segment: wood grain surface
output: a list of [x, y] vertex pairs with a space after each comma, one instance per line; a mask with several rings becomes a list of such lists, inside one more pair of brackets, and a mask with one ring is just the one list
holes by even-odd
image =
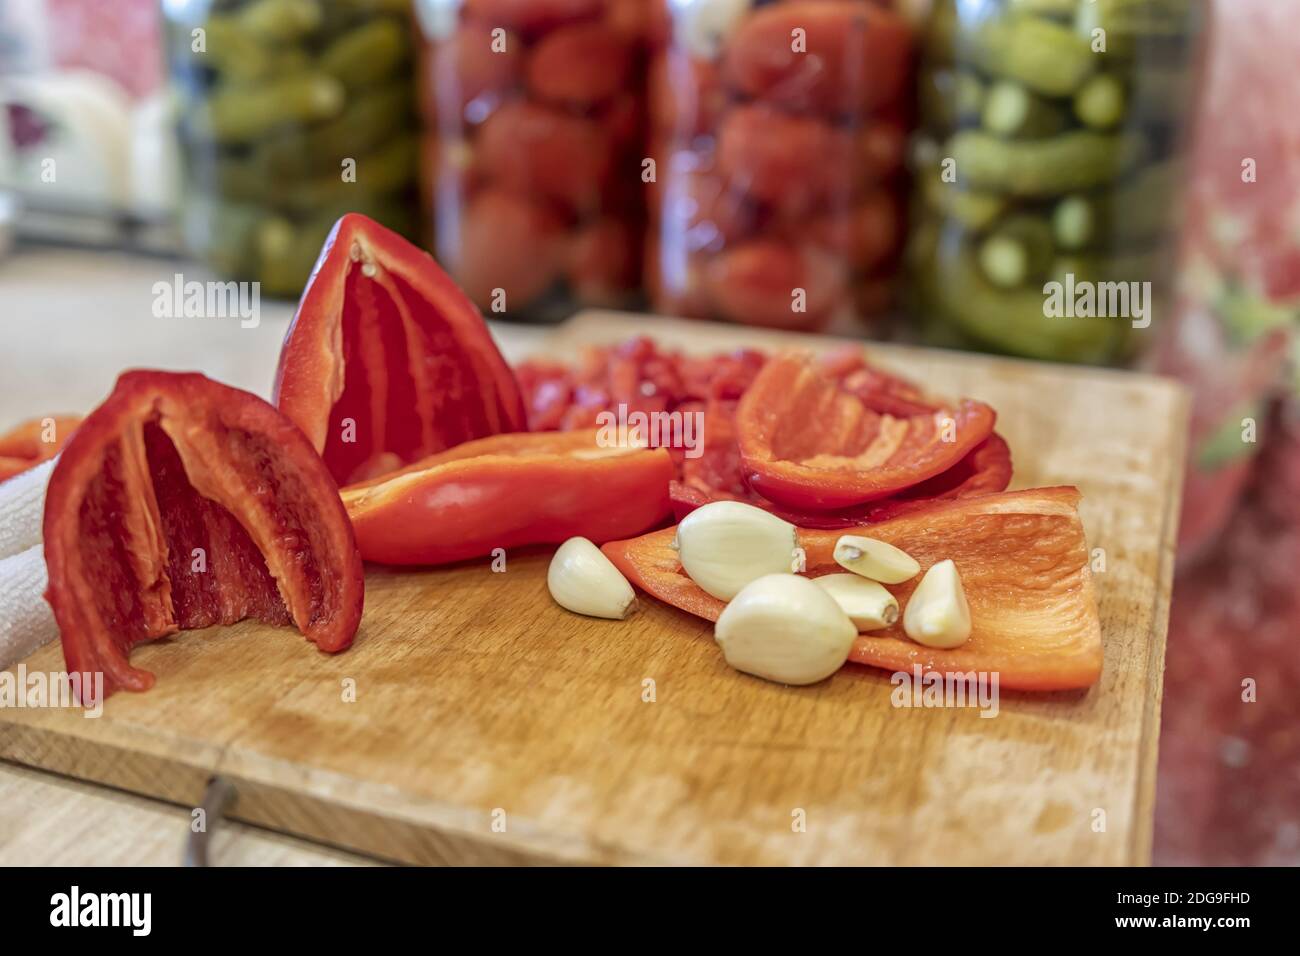
[[[1176, 385], [1140, 376], [873, 345], [877, 358], [939, 390], [991, 401], [1016, 459], [1016, 486], [1078, 484], [1091, 547], [1104, 549], [1106, 570], [1096, 575], [1106, 659], [1102, 682], [1090, 691], [1041, 695], [1003, 693], [996, 719], [968, 709], [894, 709], [887, 674], [851, 666], [814, 688], [786, 688], [737, 674], [724, 665], [706, 623], [647, 599], [627, 623], [576, 618], [553, 605], [545, 591], [546, 551], [512, 553], [502, 574], [485, 561], [412, 572], [370, 569], [365, 619], [354, 649], [323, 656], [294, 632], [251, 623], [187, 633], [137, 649], [132, 659], [159, 676], [153, 691], [113, 696], [98, 720], [67, 710], [0, 710], [0, 757], [194, 806], [214, 773], [235, 782], [234, 818], [395, 860], [425, 863], [1146, 863], [1149, 853], [1162, 666], [1187, 404]], [[558, 357], [639, 331], [695, 351], [795, 343], [825, 349], [834, 341], [646, 317], [590, 314], [567, 323], [546, 345]], [[28, 669], [61, 669], [57, 645], [26, 661]]]

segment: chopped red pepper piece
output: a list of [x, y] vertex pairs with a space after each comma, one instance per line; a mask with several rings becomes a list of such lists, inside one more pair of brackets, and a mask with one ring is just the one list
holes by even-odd
[[[849, 657], [851, 661], [896, 671], [920, 665], [926, 672], [997, 671], [1002, 687], [1027, 690], [1051, 690], [1092, 686], [1101, 675], [1102, 647], [1087, 546], [1076, 506], [1081, 496], [1074, 487], [1055, 487], [1003, 493], [934, 505], [867, 527], [861, 532], [901, 548], [917, 560], [923, 572], [939, 561], [951, 558], [958, 568], [971, 610], [973, 627], [970, 639], [958, 648], [942, 651], [917, 644], [904, 635], [900, 624], [858, 636]], [[683, 571], [671, 544], [676, 529], [664, 529], [635, 539], [608, 543], [601, 549], [634, 584], [663, 601], [708, 620], [716, 620], [725, 604], [701, 590]], [[805, 552], [807, 573], [812, 576], [843, 571], [831, 556], [841, 531], [800, 530], [799, 543]], [[921, 575], [890, 588], [904, 608]]]
[[339, 484], [371, 477], [472, 439], [526, 428], [523, 402], [515, 379], [496, 347], [478, 309], [426, 253], [361, 214], [347, 214], [332, 229], [303, 295], [281, 351], [274, 392], [276, 405], [305, 432]]
[[796, 509], [836, 509], [880, 499], [949, 470], [990, 436], [997, 416], [991, 407], [971, 400], [903, 416], [874, 409], [871, 402], [850, 391], [820, 369], [813, 359], [797, 353], [784, 353], [769, 360], [739, 402], [736, 425], [742, 463], [748, 484], [769, 500]]
[[56, 455], [66, 443], [81, 421], [80, 416], [48, 416], [23, 422], [0, 437], [0, 482], [14, 476]]
[[341, 492], [365, 559], [389, 564], [439, 564], [485, 555], [497, 548], [560, 542], [577, 535], [598, 543], [637, 534], [657, 525], [669, 512], [668, 485], [674, 471], [670, 455], [665, 449], [600, 447], [597, 430], [499, 435], [473, 441], [415, 463], [397, 473], [345, 488]]
[[262, 399], [195, 374], [137, 371], [122, 374], [109, 398], [83, 421], [56, 464], [47, 489], [43, 528], [49, 580], [47, 596], [60, 629], [68, 672], [103, 672], [106, 695], [118, 687], [140, 692], [153, 686], [155, 676], [128, 664], [132, 646], [179, 631], [253, 618], [272, 624], [293, 624], [323, 651], [339, 651], [350, 645], [361, 617], [364, 585], [361, 560], [334, 482], [301, 430]]

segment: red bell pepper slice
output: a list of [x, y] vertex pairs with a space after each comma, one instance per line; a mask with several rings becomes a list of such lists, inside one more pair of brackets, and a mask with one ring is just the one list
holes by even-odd
[[715, 500], [739, 500], [769, 511], [803, 528], [846, 528], [882, 520], [944, 500], [972, 497], [1004, 491], [1012, 478], [1011, 453], [1006, 441], [996, 432], [955, 465], [939, 475], [890, 496], [861, 505], [829, 511], [790, 508], [771, 502], [751, 489], [743, 480], [734, 430], [734, 403], [710, 402], [705, 413], [704, 447], [699, 457], [681, 462], [681, 480], [674, 480], [669, 488], [675, 516], [678, 522], [697, 507]]
[[371, 477], [472, 439], [527, 427], [519, 386], [496, 346], [478, 310], [427, 253], [361, 214], [342, 216], [327, 238], [282, 347], [274, 389], [275, 404], [305, 432], [339, 484]]
[[26, 421], [0, 436], [0, 482], [10, 478], [56, 455], [66, 443], [81, 421], [80, 416], [48, 416]]
[[[1054, 690], [1092, 686], [1099, 678], [1103, 659], [1100, 629], [1085, 537], [1077, 510], [1080, 493], [1072, 486], [1015, 491], [938, 504], [865, 527], [861, 532], [903, 549], [918, 561], [923, 572], [936, 562], [951, 558], [959, 570], [972, 613], [972, 635], [965, 644], [950, 650], [929, 649], [906, 638], [900, 624], [858, 636], [848, 660], [897, 672], [919, 665], [927, 672], [997, 671], [1003, 688], [1027, 690]], [[671, 544], [676, 530], [669, 528], [633, 539], [608, 543], [601, 549], [633, 584], [673, 606], [712, 621], [721, 613], [725, 603], [707, 594], [685, 575]], [[799, 542], [805, 552], [807, 573], [812, 576], [843, 571], [831, 556], [841, 531], [800, 529]], [[921, 576], [889, 588], [904, 607]]]
[[769, 500], [796, 509], [831, 510], [883, 498], [941, 474], [958, 463], [991, 435], [997, 414], [989, 406], [971, 399], [906, 416], [880, 411], [821, 370], [812, 358], [798, 353], [784, 353], [769, 360], [739, 402], [736, 425], [742, 463], [748, 484]]
[[251, 619], [295, 626], [323, 651], [339, 651], [350, 645], [361, 617], [364, 585], [361, 558], [334, 482], [301, 430], [260, 398], [191, 373], [135, 371], [122, 374], [109, 398], [82, 422], [55, 466], [48, 485], [43, 526], [49, 582], [47, 596], [60, 630], [68, 672], [103, 672], [106, 695], [119, 687], [141, 692], [153, 686], [154, 675], [128, 664], [131, 647], [178, 631]]
[[441, 564], [485, 555], [497, 548], [560, 542], [574, 536], [584, 536], [598, 543], [640, 533], [659, 524], [669, 512], [668, 485], [674, 471], [668, 450], [601, 446], [597, 443], [598, 430], [497, 435], [469, 442], [416, 463], [396, 473], [345, 488], [341, 493], [365, 559], [388, 564]]

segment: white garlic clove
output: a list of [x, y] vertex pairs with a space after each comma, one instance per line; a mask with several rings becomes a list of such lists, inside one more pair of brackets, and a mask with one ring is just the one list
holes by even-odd
[[857, 629], [830, 595], [807, 578], [785, 573], [762, 576], [746, 586], [724, 609], [716, 622], [715, 637], [728, 664], [738, 670], [777, 682], [796, 685], [812, 684], [829, 676], [843, 665], [857, 635]]
[[852, 573], [837, 573], [813, 578], [814, 583], [823, 588], [836, 602], [860, 632], [874, 630], [889, 626], [897, 621], [899, 614], [898, 600], [880, 583]]
[[762, 575], [791, 572], [797, 546], [797, 530], [794, 525], [759, 508], [739, 502], [719, 501], [704, 505], [691, 512], [679, 523], [674, 543], [684, 571], [692, 580], [713, 597], [728, 602], [744, 587]]
[[588, 616], [620, 620], [626, 617], [636, 598], [632, 587], [615, 566], [590, 540], [582, 537], [573, 537], [564, 542], [556, 552], [548, 568], [547, 581], [549, 591], [556, 602], [567, 610]]
[[933, 565], [926, 573], [907, 602], [903, 617], [904, 633], [918, 643], [932, 648], [949, 649], [961, 645], [970, 637], [972, 626], [970, 610], [958, 572], [952, 560], [944, 560]]
[[834, 560], [848, 570], [872, 580], [887, 584], [901, 583], [914, 577], [920, 570], [919, 563], [904, 551], [886, 542], [864, 536], [844, 535], [838, 539], [833, 551]]

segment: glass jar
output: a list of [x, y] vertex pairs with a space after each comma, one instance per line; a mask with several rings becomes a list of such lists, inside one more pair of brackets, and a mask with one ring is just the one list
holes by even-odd
[[925, 29], [920, 80], [922, 130], [914, 154], [917, 177], [908, 255], [913, 305], [929, 342], [1061, 361], [1103, 363], [1124, 360], [1148, 342], [1167, 304], [1188, 117], [1193, 97], [1204, 0], [937, 0]]
[[887, 3], [860, 0], [793, 0], [774, 4], [757, 0], [652, 0], [667, 9], [669, 27], [650, 64], [648, 93], [656, 176], [649, 187], [650, 223], [646, 262], [646, 284], [657, 311], [781, 328], [819, 329], [841, 316], [876, 314], [890, 304], [893, 274], [904, 231], [901, 189], [911, 90], [912, 33], [909, 21]]
[[424, 202], [437, 258], [485, 313], [528, 319], [561, 319], [576, 305], [613, 306], [633, 304], [639, 288], [644, 209], [641, 164], [643, 154], [643, 51], [649, 24], [647, 0], [417, 0], [423, 43], [420, 80], [423, 127], [421, 174]]
[[416, 235], [415, 190], [418, 149], [411, 64], [410, 0], [164, 0], [169, 68], [178, 103], [182, 163], [187, 186], [181, 207], [186, 245], [226, 277], [260, 281], [267, 295], [298, 296], [332, 224], [345, 212], [361, 212], [410, 237]]

